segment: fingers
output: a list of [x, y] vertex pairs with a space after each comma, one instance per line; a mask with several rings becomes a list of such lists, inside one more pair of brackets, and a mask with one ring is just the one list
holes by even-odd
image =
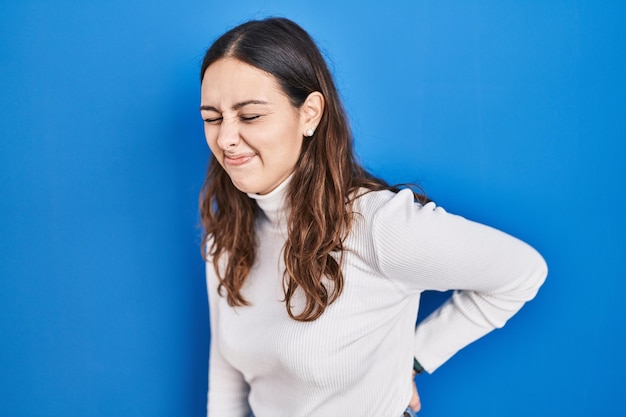
[[421, 403], [419, 395], [417, 389], [416, 384], [414, 379], [413, 382], [413, 394], [411, 400], [409, 404], [409, 407], [416, 412], [420, 411], [421, 407]]

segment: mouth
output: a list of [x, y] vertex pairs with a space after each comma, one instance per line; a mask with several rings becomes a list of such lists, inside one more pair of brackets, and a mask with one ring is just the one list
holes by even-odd
[[249, 153], [251, 154], [229, 155], [224, 155], [224, 164], [228, 166], [234, 167], [238, 167], [246, 164], [252, 160], [257, 154]]

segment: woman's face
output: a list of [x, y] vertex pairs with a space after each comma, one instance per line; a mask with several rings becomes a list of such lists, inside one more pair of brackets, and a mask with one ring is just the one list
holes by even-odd
[[215, 62], [208, 67], [204, 75], [201, 88], [201, 115], [203, 119], [206, 140], [213, 154], [228, 174], [235, 187], [244, 193], [268, 194], [279, 185], [293, 172], [301, 151], [304, 132], [308, 127], [299, 109], [293, 107], [273, 76], [252, 66], [232, 58], [224, 58]]

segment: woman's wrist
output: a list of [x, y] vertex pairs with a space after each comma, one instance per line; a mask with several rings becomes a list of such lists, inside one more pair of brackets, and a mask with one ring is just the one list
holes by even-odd
[[415, 374], [420, 374], [424, 372], [424, 368], [416, 358], [414, 358], [413, 370]]

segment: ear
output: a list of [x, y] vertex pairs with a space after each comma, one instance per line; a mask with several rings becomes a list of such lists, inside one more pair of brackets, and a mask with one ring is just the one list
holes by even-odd
[[316, 91], [309, 94], [299, 109], [301, 130], [304, 136], [312, 136], [312, 134], [306, 134], [307, 131], [314, 132], [318, 125], [323, 114], [325, 102], [324, 97], [320, 92]]

